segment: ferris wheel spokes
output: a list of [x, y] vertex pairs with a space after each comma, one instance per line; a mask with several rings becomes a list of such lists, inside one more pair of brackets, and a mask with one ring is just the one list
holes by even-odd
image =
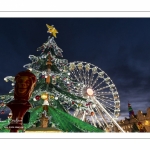
[[108, 116], [109, 117], [110, 117], [112, 121], [121, 131], [125, 133], [125, 132], [120, 126], [110, 115], [106, 110], [99, 102], [100, 101], [97, 101], [93, 96], [92, 98], [101, 108]]
[[[87, 118], [90, 118], [90, 121], [98, 127], [99, 126], [105, 130], [108, 127], [110, 127], [110, 122], [114, 122], [113, 123], [118, 125], [114, 118], [117, 118], [119, 115], [120, 102], [118, 93], [116, 88], [114, 84], [108, 75], [103, 71], [99, 68], [89, 63], [79, 61], [75, 61], [77, 62], [69, 63], [68, 65], [70, 72], [70, 77], [73, 81], [81, 83], [80, 84], [78, 88], [73, 85], [70, 86], [70, 91], [74, 93], [76, 95], [85, 99], [84, 103], [80, 102], [82, 106], [82, 107], [77, 104], [78, 106], [76, 107], [80, 110], [75, 110], [74, 115], [76, 117], [81, 119], [82, 120], [87, 120]], [[92, 105], [96, 105], [95, 107]], [[121, 128], [120, 130], [123, 132]], [[76, 109], [75, 106], [74, 109]]]

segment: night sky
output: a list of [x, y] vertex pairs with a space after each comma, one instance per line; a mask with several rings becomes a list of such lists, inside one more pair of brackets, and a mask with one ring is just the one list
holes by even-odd
[[0, 94], [7, 94], [12, 89], [11, 82], [5, 82], [3, 77], [10, 76], [14, 76], [20, 71], [24, 70], [23, 65], [27, 64], [31, 62], [28, 57], [30, 55], [34, 55], [39, 56], [40, 53], [35, 50], [46, 41], [49, 35], [47, 32], [46, 24], [54, 25], [58, 32], [57, 37], [55, 40], [57, 44], [63, 51], [63, 55], [69, 62], [76, 61], [81, 61], [88, 62], [102, 69], [112, 80], [116, 86], [120, 97], [121, 107], [121, 117], [128, 117], [128, 102], [130, 102], [135, 113], [140, 109], [144, 114], [149, 106], [150, 108], [150, 36], [150, 18], [0, 18], [0, 62], [1, 66], [0, 77]]

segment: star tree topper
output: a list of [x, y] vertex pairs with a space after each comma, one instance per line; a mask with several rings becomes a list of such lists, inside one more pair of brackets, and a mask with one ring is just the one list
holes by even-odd
[[48, 29], [48, 31], [46, 32], [51, 33], [56, 39], [56, 35], [58, 32], [54, 26], [53, 25], [51, 26], [47, 24], [46, 25]]

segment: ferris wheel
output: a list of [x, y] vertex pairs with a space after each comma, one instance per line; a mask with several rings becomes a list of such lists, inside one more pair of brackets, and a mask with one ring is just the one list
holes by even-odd
[[72, 114], [83, 121], [89, 122], [95, 126], [95, 127], [99, 127], [109, 132], [110, 131], [111, 132], [113, 128], [113, 125], [116, 125], [121, 132], [125, 132], [124, 131], [119, 125], [116, 121], [120, 114], [120, 101], [116, 86], [107, 74], [99, 68], [92, 64], [86, 62], [78, 61], [74, 61], [76, 62], [72, 62], [68, 63], [68, 68], [70, 71], [70, 76], [71, 80], [73, 80], [81, 84], [78, 88], [76, 88], [72, 87], [71, 91], [77, 95], [87, 100], [81, 104], [84, 106], [86, 106], [86, 110], [85, 107], [81, 107], [75, 110], [74, 110]]

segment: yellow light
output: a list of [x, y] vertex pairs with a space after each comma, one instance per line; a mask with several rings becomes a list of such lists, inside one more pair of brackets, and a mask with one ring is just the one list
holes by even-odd
[[80, 103], [77, 105], [80, 107], [83, 105]]
[[52, 99], [54, 99], [54, 96], [52, 95], [49, 97]]
[[47, 93], [43, 93], [41, 96], [42, 99], [44, 100], [48, 99], [48, 97]]
[[147, 119], [145, 122], [145, 125], [149, 125], [149, 121]]

